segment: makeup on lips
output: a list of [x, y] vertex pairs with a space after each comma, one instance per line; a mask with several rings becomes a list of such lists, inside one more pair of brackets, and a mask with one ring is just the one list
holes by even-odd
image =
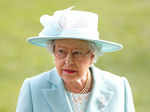
[[77, 72], [77, 71], [69, 69], [63, 69], [63, 73], [64, 72], [68, 74], [72, 74], [76, 72]]

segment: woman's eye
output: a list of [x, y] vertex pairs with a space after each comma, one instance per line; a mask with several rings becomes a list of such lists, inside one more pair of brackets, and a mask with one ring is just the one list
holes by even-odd
[[83, 53], [80, 51], [77, 51], [73, 52], [73, 55], [81, 55]]
[[60, 49], [59, 48], [58, 53], [64, 53], [64, 50]]
[[65, 54], [65, 50], [63, 49], [57, 49], [56, 52], [56, 54], [60, 55]]

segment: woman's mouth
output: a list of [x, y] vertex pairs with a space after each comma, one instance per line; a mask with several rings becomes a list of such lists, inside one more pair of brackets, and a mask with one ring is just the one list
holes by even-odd
[[75, 70], [64, 69], [63, 72], [64, 72], [68, 74], [72, 74], [76, 72]]

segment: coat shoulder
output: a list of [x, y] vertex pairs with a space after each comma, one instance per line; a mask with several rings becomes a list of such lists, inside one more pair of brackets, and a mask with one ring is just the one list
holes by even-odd
[[53, 77], [54, 74], [55, 76], [56, 69], [54, 68], [50, 70], [49, 71], [38, 74], [35, 76], [24, 79], [29, 81], [27, 82], [31, 83], [30, 84], [32, 88], [46, 88], [48, 86], [53, 85], [50, 81], [51, 79], [49, 78]]
[[106, 85], [113, 86], [118, 86], [123, 85], [123, 79], [124, 81], [125, 77], [120, 76], [107, 71], [102, 70], [98, 68], [95, 68], [95, 71], [98, 71], [96, 72], [100, 74], [96, 74], [99, 75]]

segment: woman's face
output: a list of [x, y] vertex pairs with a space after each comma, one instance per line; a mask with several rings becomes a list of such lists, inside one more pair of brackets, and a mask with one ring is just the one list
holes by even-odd
[[92, 64], [94, 56], [90, 49], [89, 50], [89, 46], [87, 42], [82, 40], [68, 39], [63, 39], [61, 40], [55, 40], [55, 44], [54, 51], [55, 62], [56, 68], [61, 78], [65, 81], [70, 81], [77, 80], [83, 77], [87, 72], [90, 65]]

